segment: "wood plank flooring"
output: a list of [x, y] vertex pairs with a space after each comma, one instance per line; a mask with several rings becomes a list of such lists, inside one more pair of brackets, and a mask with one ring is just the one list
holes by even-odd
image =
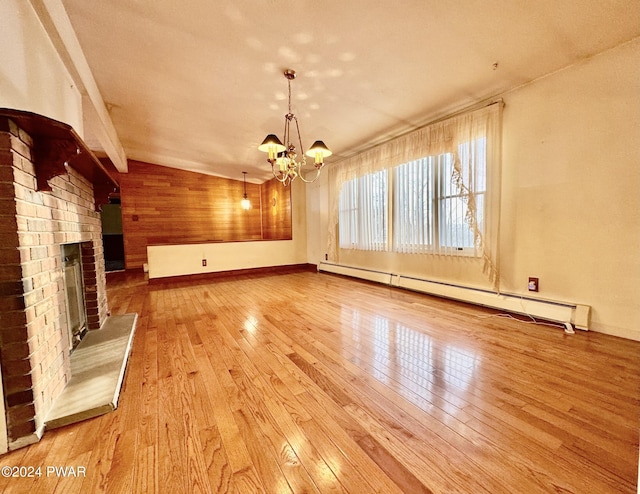
[[[42, 467], [41, 475], [33, 478], [0, 478], [0, 492], [57, 493], [360, 493], [635, 493], [638, 473], [638, 436], [640, 412], [640, 343], [593, 333], [565, 334], [561, 329], [524, 323], [498, 316], [495, 311], [325, 274], [299, 273], [148, 285], [142, 274], [122, 273], [109, 276], [109, 303], [113, 314], [139, 312], [138, 324], [118, 409], [113, 413], [45, 433], [41, 442], [0, 457], [0, 467]], [[46, 470], [50, 466], [85, 468], [87, 474], [64, 477]]]

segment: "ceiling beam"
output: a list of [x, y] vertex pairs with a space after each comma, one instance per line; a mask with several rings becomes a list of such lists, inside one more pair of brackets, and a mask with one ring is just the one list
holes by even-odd
[[83, 97], [83, 103], [87, 102], [91, 104], [89, 109], [83, 107], [83, 116], [88, 117], [87, 112], [93, 112], [96, 116], [88, 119], [92, 123], [91, 130], [103, 147], [105, 152], [118, 171], [127, 172], [127, 158], [97, 85], [66, 11], [61, 0], [30, 0], [33, 7], [54, 46]]

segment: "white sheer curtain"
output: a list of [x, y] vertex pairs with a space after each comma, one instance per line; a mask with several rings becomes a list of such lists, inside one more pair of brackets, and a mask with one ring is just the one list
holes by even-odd
[[435, 183], [434, 164], [434, 157], [426, 157], [421, 159], [408, 162], [394, 168], [393, 225], [394, 251], [402, 253], [426, 253], [433, 252], [435, 227], [434, 204], [435, 199], [434, 192]]
[[[439, 212], [438, 243], [429, 251], [439, 255], [469, 255], [468, 248], [472, 249], [474, 255], [483, 258], [485, 271], [496, 288], [499, 280], [498, 263], [499, 207], [500, 203], [500, 161], [502, 101], [488, 106], [440, 121], [417, 130], [335, 164], [329, 170], [329, 198], [330, 202], [329, 219], [328, 251], [332, 260], [337, 260], [338, 249], [339, 195], [345, 182], [385, 169], [389, 169], [427, 158], [450, 161], [434, 166], [439, 175], [440, 195], [433, 205]], [[390, 227], [396, 240], [397, 230], [404, 221], [416, 222], [419, 218], [415, 217], [399, 219], [396, 215], [397, 199], [394, 195], [394, 222]], [[423, 252], [424, 248], [409, 245], [402, 253]], [[416, 230], [415, 235], [424, 237], [426, 233]], [[461, 219], [466, 225], [464, 229], [459, 228]], [[413, 173], [407, 169], [400, 173]], [[419, 175], [415, 180], [424, 180]], [[416, 192], [405, 190], [407, 194]]]
[[339, 197], [339, 234], [340, 248], [381, 251], [387, 250], [387, 222], [388, 174], [386, 169], [357, 178], [351, 179], [343, 184]]
[[358, 178], [347, 181], [343, 184], [341, 190], [338, 200], [339, 204], [339, 218], [338, 223], [340, 248], [347, 249], [356, 249], [358, 246]]

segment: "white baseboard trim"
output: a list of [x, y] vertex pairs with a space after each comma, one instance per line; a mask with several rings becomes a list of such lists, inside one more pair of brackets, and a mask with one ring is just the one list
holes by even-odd
[[566, 302], [553, 301], [533, 298], [515, 294], [498, 293], [493, 291], [423, 279], [415, 278], [397, 274], [341, 265], [324, 262], [319, 262], [317, 271], [321, 271], [348, 276], [433, 295], [507, 311], [514, 313], [530, 315], [537, 318], [563, 323], [569, 322], [578, 329], [589, 330], [589, 322], [590, 306]]

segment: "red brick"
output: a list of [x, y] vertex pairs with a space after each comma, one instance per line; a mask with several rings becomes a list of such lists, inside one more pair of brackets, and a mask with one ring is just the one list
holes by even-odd
[[3, 380], [3, 385], [4, 393], [8, 395], [14, 393], [26, 390], [31, 389], [33, 385], [32, 382], [32, 378], [30, 374], [22, 376], [5, 376]]
[[8, 130], [6, 131], [0, 132], [0, 149], [7, 150], [13, 149], [12, 148], [11, 137], [12, 137]]
[[35, 407], [33, 403], [28, 404], [20, 406], [12, 407], [7, 410], [7, 422], [12, 425], [16, 425], [21, 424], [34, 419], [35, 417]]
[[4, 196], [0, 196], [0, 215], [3, 217], [14, 217], [16, 214], [16, 202], [13, 197]]
[[34, 278], [26, 278], [22, 280], [23, 289], [23, 293], [27, 293], [31, 292], [34, 288]]
[[99, 329], [100, 327], [100, 319], [98, 315], [88, 315], [87, 318], [87, 324], [89, 329]]
[[19, 243], [15, 245], [19, 245], [22, 247], [29, 247], [39, 245], [39, 238], [37, 233], [22, 233], [22, 231], [19, 235]]
[[11, 182], [0, 182], [0, 197], [7, 198], [11, 198], [15, 197], [16, 190], [14, 184]]
[[24, 303], [26, 307], [34, 306], [38, 303], [42, 301], [43, 297], [42, 290], [38, 289], [33, 291], [34, 292], [25, 293], [22, 298], [24, 299]]
[[40, 259], [44, 258], [49, 257], [49, 253], [47, 247], [33, 247], [29, 249], [30, 253], [30, 255], [29, 259], [32, 260]]
[[23, 437], [30, 435], [34, 433], [36, 429], [35, 424], [35, 420], [33, 420], [17, 425], [8, 425], [8, 434], [11, 440], [16, 440]]
[[13, 232], [9, 233], [0, 232], [0, 245], [7, 246], [18, 246], [19, 242], [18, 241], [18, 236], [17, 232]]
[[5, 280], [18, 279], [22, 277], [22, 270], [19, 264], [4, 264], [0, 265], [0, 280]]
[[0, 297], [8, 297], [22, 295], [23, 293], [23, 285], [21, 280], [14, 280], [12, 281], [4, 281], [0, 282]]
[[26, 262], [22, 264], [22, 273], [24, 277], [29, 277], [33, 276], [41, 271], [41, 261], [34, 261], [32, 262]]
[[88, 291], [86, 290], [87, 286], [85, 284], [85, 296], [86, 300], [89, 300], [93, 301], [98, 300], [97, 288], [95, 285], [87, 287], [93, 289]]
[[89, 291], [93, 290], [96, 285], [97, 279], [95, 274], [87, 273], [84, 277], [85, 287], [86, 285], [86, 290]]
[[21, 376], [29, 374], [31, 371], [31, 365], [28, 359], [15, 361], [5, 360], [1, 362], [2, 371], [3, 375], [8, 377], [13, 376]]
[[55, 241], [55, 235], [52, 233], [41, 233], [39, 234], [38, 235], [38, 243], [41, 245], [54, 244], [59, 243]]
[[33, 390], [29, 389], [6, 395], [6, 401], [7, 407], [23, 405], [33, 402]]
[[15, 217], [15, 214], [14, 217], [18, 232], [19, 231], [27, 231], [27, 224], [28, 226], [27, 218], [21, 217]]
[[45, 271], [51, 271], [57, 269], [61, 267], [60, 261], [61, 262], [59, 257], [55, 258], [48, 258], [41, 261], [41, 269]]
[[13, 156], [11, 153], [4, 152], [0, 151], [0, 182], [6, 182], [13, 183], [14, 179], [14, 169], [12, 168]]
[[29, 263], [32, 260], [30, 256], [30, 248], [19, 248], [18, 251], [20, 258], [20, 263], [23, 264]]
[[21, 128], [17, 129], [19, 130], [18, 136], [22, 142], [23, 142], [27, 145], [32, 148], [33, 146], [33, 140], [31, 136], [24, 130]]
[[45, 330], [46, 326], [44, 323], [44, 317], [34, 319], [27, 324], [27, 329], [29, 341], [34, 348], [45, 343], [46, 337], [46, 332]]
[[20, 155], [14, 152], [14, 167], [30, 175], [35, 177], [36, 173], [35, 171], [35, 167], [31, 160]]
[[20, 342], [18, 343], [12, 343], [10, 344], [4, 343], [2, 349], [2, 355], [3, 359], [15, 360], [19, 360], [28, 358], [30, 353], [29, 347], [26, 342]]
[[15, 210], [17, 215], [28, 217], [36, 217], [36, 205], [23, 201], [16, 201], [15, 204]]
[[35, 214], [38, 218], [47, 219], [52, 219], [51, 208], [45, 206], [39, 205], [37, 205], [36, 208]]
[[0, 311], [10, 311], [25, 310], [25, 305], [24, 298], [21, 296], [14, 297], [0, 297]]
[[18, 184], [34, 190], [36, 189], [36, 181], [34, 176], [22, 170], [18, 169], [14, 169], [14, 174], [13, 180]]
[[[31, 159], [31, 150], [29, 145], [21, 141], [18, 137], [11, 135], [10, 138], [10, 145], [11, 149], [27, 159]], [[4, 147], [5, 143], [1, 143], [0, 147]]]
[[[10, 328], [19, 328], [23, 327], [26, 323], [26, 315], [25, 311], [7, 311], [0, 314], [1, 329], [0, 334], [4, 335], [9, 332], [16, 331]], [[8, 342], [5, 336], [2, 336], [2, 341]], [[12, 341], [18, 341], [17, 339]]]
[[20, 129], [16, 122], [12, 119], [8, 119], [8, 132], [9, 132], [15, 136], [19, 136]]

